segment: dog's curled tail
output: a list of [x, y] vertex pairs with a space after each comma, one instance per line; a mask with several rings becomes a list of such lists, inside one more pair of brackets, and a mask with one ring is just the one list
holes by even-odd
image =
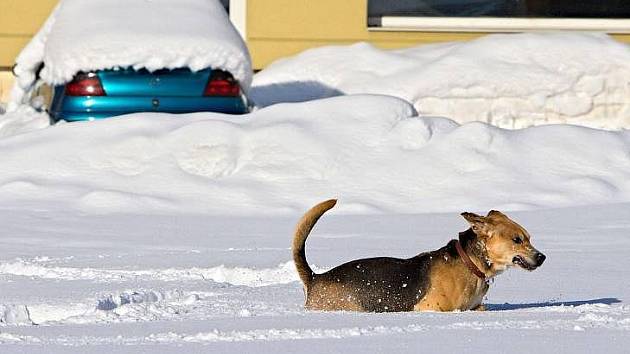
[[292, 248], [293, 254], [293, 259], [300, 278], [304, 284], [306, 288], [313, 279], [315, 274], [308, 264], [305, 254], [305, 244], [310, 232], [318, 220], [325, 212], [334, 207], [337, 201], [336, 199], [331, 199], [316, 205], [306, 212], [299, 221], [296, 228], [294, 236]]

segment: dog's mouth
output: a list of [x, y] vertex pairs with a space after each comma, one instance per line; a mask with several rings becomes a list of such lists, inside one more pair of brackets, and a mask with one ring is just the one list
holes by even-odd
[[511, 262], [517, 265], [526, 270], [531, 271], [535, 270], [537, 267], [537, 266], [526, 261], [523, 257], [519, 255], [520, 256], [515, 256]]

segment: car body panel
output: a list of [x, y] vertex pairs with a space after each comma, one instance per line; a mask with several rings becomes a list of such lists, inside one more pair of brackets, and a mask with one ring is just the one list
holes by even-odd
[[181, 113], [202, 112], [214, 112], [234, 114], [243, 114], [249, 111], [247, 101], [243, 95], [236, 97], [212, 97], [202, 96], [212, 72], [211, 68], [194, 72], [188, 69], [160, 70], [153, 72], [146, 70], [120, 69], [96, 71], [107, 96], [70, 96], [65, 94], [65, 85], [60, 85], [55, 87], [51, 106], [49, 112], [53, 121], [65, 120], [70, 121], [101, 119], [119, 115], [143, 112]]
[[102, 71], [96, 72], [99, 77], [108, 96], [168, 96], [172, 97], [191, 96], [202, 96], [205, 87], [210, 77], [211, 70], [207, 69], [195, 72], [188, 70], [181, 69], [171, 70], [160, 70], [152, 73], [146, 70], [141, 70], [126, 69], [122, 70]]

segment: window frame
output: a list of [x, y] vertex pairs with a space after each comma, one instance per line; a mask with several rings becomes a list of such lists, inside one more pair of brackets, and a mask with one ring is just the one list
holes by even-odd
[[381, 16], [383, 17], [370, 18], [368, 27], [369, 31], [415, 31], [438, 32], [509, 32], [542, 31], [581, 31], [602, 32], [620, 34], [630, 34], [630, 19], [574, 18], [547, 18], [491, 17], [430, 17], [408, 16]]

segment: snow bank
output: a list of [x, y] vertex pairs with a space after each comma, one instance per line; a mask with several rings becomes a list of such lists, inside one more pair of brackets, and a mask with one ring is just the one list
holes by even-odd
[[88, 280], [94, 282], [120, 282], [157, 280], [163, 282], [176, 282], [184, 280], [203, 280], [240, 286], [257, 287], [280, 284], [285, 284], [299, 280], [293, 261], [285, 262], [273, 268], [255, 269], [251, 268], [218, 266], [209, 268], [192, 268], [178, 269], [174, 268], [160, 269], [127, 270], [117, 269], [74, 268], [60, 267], [52, 267], [30, 262], [19, 261], [10, 263], [0, 262], [0, 275], [7, 276], [7, 275], [33, 278], [71, 281], [80, 280]]
[[568, 33], [564, 34], [512, 34], [492, 35], [472, 41], [420, 46], [401, 50], [380, 50], [367, 43], [344, 46], [332, 46], [309, 50], [292, 58], [277, 61], [255, 76], [252, 94], [254, 101], [261, 106], [290, 101], [301, 101], [344, 94], [370, 93], [393, 95], [412, 102], [421, 114], [450, 117], [458, 122], [480, 121], [506, 128], [518, 128], [551, 123], [567, 123], [599, 128], [615, 129], [630, 127], [630, 48], [604, 35]]
[[501, 209], [509, 210], [630, 201], [630, 131], [608, 132], [573, 126], [545, 126], [513, 131], [500, 129], [483, 123], [458, 124], [445, 118], [418, 117], [410, 104], [394, 97], [369, 95], [340, 97], [303, 103], [275, 105], [241, 117], [206, 113], [178, 116], [147, 113], [96, 122], [58, 125], [51, 128], [0, 140], [0, 167], [0, 201], [14, 205], [16, 201], [54, 201], [58, 205], [96, 213], [137, 212], [198, 212], [222, 214], [299, 213], [324, 198], [341, 197], [340, 210], [348, 212], [424, 212]]
[[231, 24], [221, 2], [214, 0], [181, 0], [174, 2], [170, 0], [62, 0], [46, 23], [17, 59], [18, 86], [15, 90], [13, 101], [17, 103], [22, 101], [23, 91], [28, 91], [33, 84], [35, 71], [41, 62], [45, 65], [41, 73], [43, 80], [51, 84], [59, 84], [69, 81], [77, 72], [120, 67], [146, 68], [150, 70], [185, 67], [195, 70], [211, 67], [228, 70], [240, 81], [244, 90], [248, 90], [251, 80], [251, 63], [246, 46], [238, 33]]
[[22, 305], [6, 305], [0, 304], [0, 325], [29, 325], [33, 324], [30, 318], [29, 312], [27, 307]]
[[26, 105], [21, 105], [14, 108], [11, 112], [5, 113], [0, 110], [0, 138], [2, 138], [29, 132], [48, 127], [50, 124], [50, 118], [46, 113], [37, 111], [33, 108]]

